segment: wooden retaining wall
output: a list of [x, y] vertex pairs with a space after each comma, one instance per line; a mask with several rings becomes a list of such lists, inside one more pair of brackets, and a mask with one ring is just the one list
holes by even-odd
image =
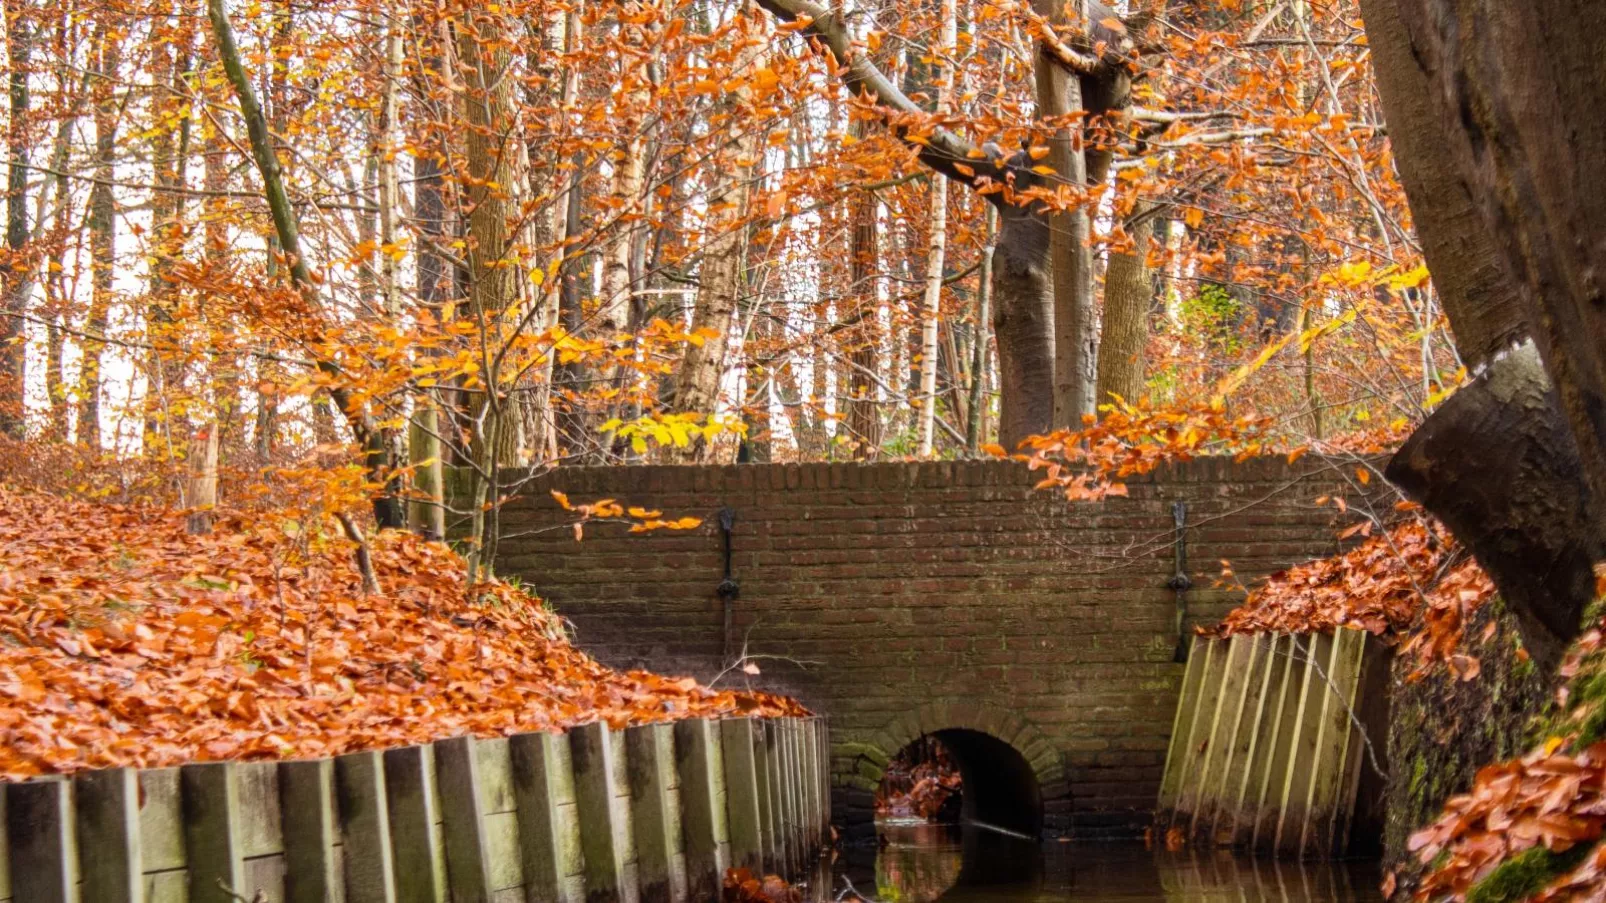
[[419, 746], [309, 761], [200, 763], [171, 768], [105, 770], [4, 785], [0, 798], [0, 901], [7, 903], [512, 903], [695, 903], [717, 899], [724, 871], [731, 865], [797, 878], [805, 872], [829, 836], [829, 743], [823, 718], [694, 720], [614, 731], [595, 723], [560, 734], [533, 733], [486, 740], [461, 737]]
[[1157, 823], [1162, 831], [1180, 831], [1189, 845], [1249, 848], [1296, 858], [1325, 858], [1349, 853], [1361, 785], [1380, 786], [1385, 752], [1388, 652], [1374, 636], [1343, 628], [1332, 634], [1270, 634], [1194, 639], [1186, 672], [1157, 807]]

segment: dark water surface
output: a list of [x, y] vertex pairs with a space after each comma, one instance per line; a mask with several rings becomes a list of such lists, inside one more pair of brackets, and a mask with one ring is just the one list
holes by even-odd
[[1371, 903], [1382, 901], [1379, 869], [1375, 863], [1299, 863], [1266, 861], [1212, 851], [1147, 851], [1141, 843], [1070, 843], [1041, 845], [975, 829], [960, 830], [949, 826], [882, 826], [889, 843], [881, 849], [846, 850], [833, 865], [833, 887], [826, 899], [833, 899], [851, 882], [860, 894], [887, 903], [1057, 903], [1064, 901], [1233, 901], [1237, 903]]

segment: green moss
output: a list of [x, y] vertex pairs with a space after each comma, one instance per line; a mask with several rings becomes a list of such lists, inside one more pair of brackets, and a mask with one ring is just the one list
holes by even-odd
[[1515, 903], [1526, 899], [1541, 890], [1554, 879], [1577, 866], [1589, 851], [1589, 847], [1580, 845], [1558, 855], [1542, 847], [1535, 847], [1507, 861], [1467, 892], [1466, 903]]

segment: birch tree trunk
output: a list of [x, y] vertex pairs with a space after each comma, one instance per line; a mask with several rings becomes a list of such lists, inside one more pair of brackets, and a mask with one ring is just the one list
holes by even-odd
[[[939, 349], [940, 306], [944, 276], [947, 235], [947, 179], [930, 179], [929, 243], [924, 304], [919, 393], [919, 455], [924, 457], [933, 454], [935, 430], [937, 377]], [[942, 115], [948, 111], [952, 93], [953, 75], [951, 56], [956, 52], [957, 34], [956, 0], [940, 0], [939, 42], [932, 52], [937, 58], [937, 114]]]
[[971, 376], [966, 434], [966, 450], [971, 455], [979, 454], [985, 435], [986, 413], [990, 400], [986, 390], [990, 368], [989, 353], [994, 249], [996, 240], [997, 211], [990, 205], [986, 208], [984, 227], [984, 245], [980, 265], [975, 316], [975, 338], [972, 347]]

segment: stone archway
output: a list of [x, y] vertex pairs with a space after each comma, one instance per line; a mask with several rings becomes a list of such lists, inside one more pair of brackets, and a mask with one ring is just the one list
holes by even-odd
[[964, 789], [964, 818], [1034, 837], [1062, 831], [1068, 826], [1069, 791], [1061, 755], [1041, 731], [1018, 716], [1001, 708], [955, 703], [929, 703], [899, 717], [864, 742], [842, 743], [834, 751], [837, 771], [852, 775], [844, 789], [848, 804], [840, 808], [843, 833], [850, 841], [874, 835], [873, 796], [893, 756], [922, 736], [934, 736], [947, 747], [961, 773]]

